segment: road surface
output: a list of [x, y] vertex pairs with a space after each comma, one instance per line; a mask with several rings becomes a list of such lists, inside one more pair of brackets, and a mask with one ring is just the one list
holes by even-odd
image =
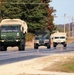
[[0, 51], [0, 65], [2, 65], [16, 62], [21, 61], [27, 60], [35, 58], [49, 55], [53, 54], [62, 53], [69, 52], [73, 51], [74, 53], [74, 43], [71, 43], [67, 45], [67, 48], [63, 48], [63, 46], [61, 45], [59, 45], [55, 48], [51, 47], [51, 49], [47, 49], [46, 47], [39, 47], [39, 49], [35, 50], [37, 49], [30, 48], [26, 48], [26, 50], [24, 51], [18, 51], [16, 48], [15, 51], [13, 47], [12, 49], [14, 50], [2, 51], [4, 52]]

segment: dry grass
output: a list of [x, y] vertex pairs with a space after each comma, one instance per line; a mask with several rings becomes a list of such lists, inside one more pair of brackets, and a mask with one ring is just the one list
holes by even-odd
[[[22, 73], [24, 74], [17, 74], [20, 75], [45, 75], [45, 74], [28, 74]], [[52, 74], [48, 74], [50, 75]], [[49, 75], [47, 74], [46, 75]]]
[[70, 57], [70, 58], [65, 59], [67, 60], [62, 60], [55, 63], [43, 69], [45, 71], [51, 71], [64, 72], [70, 72], [68, 73], [72, 72], [71, 73], [73, 72], [74, 74], [74, 57]]
[[74, 37], [68, 37], [67, 39], [67, 43], [71, 43], [74, 42]]

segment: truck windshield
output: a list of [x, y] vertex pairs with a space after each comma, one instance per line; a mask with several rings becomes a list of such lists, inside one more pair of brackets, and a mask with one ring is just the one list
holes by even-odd
[[65, 37], [60, 37], [61, 39], [65, 39]]
[[35, 40], [39, 40], [39, 37], [35, 37]]
[[55, 39], [65, 39], [65, 37], [61, 36], [63, 37], [55, 37]]
[[55, 39], [59, 39], [59, 37], [55, 37]]
[[19, 26], [1, 26], [1, 32], [18, 32], [19, 28]]

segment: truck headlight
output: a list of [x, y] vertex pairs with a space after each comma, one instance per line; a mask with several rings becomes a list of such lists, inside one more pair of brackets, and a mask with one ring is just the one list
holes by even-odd
[[4, 42], [4, 40], [0, 40], [2, 42]]
[[19, 36], [19, 33], [17, 33], [17, 36]]
[[33, 42], [38, 43], [39, 43], [39, 40], [36, 40]]
[[45, 42], [49, 42], [49, 40], [45, 40]]
[[19, 40], [16, 40], [17, 43]]

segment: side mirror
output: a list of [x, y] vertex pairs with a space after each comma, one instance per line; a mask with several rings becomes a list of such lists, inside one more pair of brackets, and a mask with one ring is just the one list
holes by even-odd
[[53, 41], [53, 38], [52, 39]]
[[24, 27], [22, 27], [22, 31], [24, 31]]

